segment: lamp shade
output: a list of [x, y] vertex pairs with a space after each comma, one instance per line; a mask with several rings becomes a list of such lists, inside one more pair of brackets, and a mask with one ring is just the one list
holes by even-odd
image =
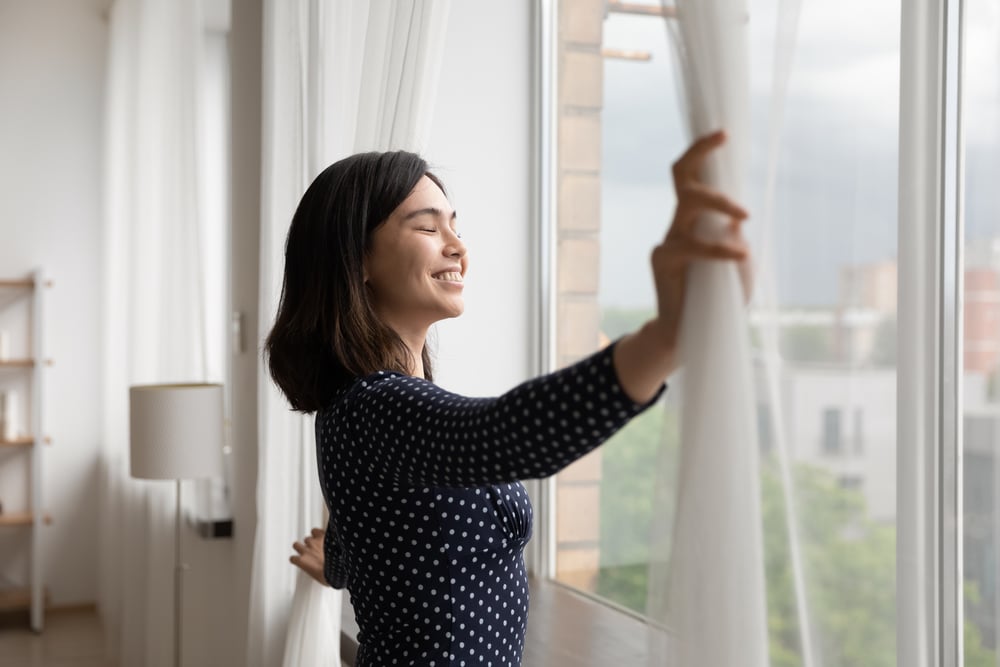
[[130, 386], [130, 431], [131, 477], [147, 479], [192, 479], [222, 476], [223, 425], [223, 387], [219, 384], [159, 384]]

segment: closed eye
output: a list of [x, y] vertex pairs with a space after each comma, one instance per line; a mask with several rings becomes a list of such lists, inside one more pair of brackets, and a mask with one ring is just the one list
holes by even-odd
[[431, 228], [418, 228], [419, 231], [435, 233], [437, 232], [437, 229]]

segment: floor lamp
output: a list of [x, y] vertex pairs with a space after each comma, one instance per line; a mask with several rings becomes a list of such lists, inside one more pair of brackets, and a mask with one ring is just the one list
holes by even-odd
[[167, 480], [175, 480], [176, 486], [174, 596], [174, 665], [181, 665], [182, 562], [181, 557], [181, 480], [220, 477], [223, 471], [222, 459], [224, 419], [223, 412], [223, 386], [219, 384], [162, 384], [130, 386], [130, 469], [132, 478]]

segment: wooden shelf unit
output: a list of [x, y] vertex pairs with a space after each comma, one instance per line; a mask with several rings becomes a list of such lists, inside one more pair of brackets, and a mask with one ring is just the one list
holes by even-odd
[[33, 368], [35, 365], [35, 359], [9, 359], [7, 360], [0, 360], [0, 368]]
[[0, 611], [15, 611], [30, 608], [31, 602], [31, 592], [30, 588], [10, 588], [12, 589], [0, 590]]
[[[30, 610], [32, 601], [32, 592], [30, 588], [25, 587], [0, 589], [0, 612], [9, 612]], [[47, 607], [49, 603], [49, 594], [47, 589], [42, 594], [43, 602]]]
[[[34, 524], [34, 514], [31, 512], [14, 512], [0, 514], [0, 527], [21, 526], [27, 526]], [[47, 513], [42, 516], [42, 521], [47, 525], [52, 525], [52, 517]]]
[[0, 448], [7, 448], [30, 447], [35, 444], [35, 438], [28, 436], [11, 439], [13, 440], [7, 440], [0, 437]]
[[[38, 514], [44, 506], [42, 483], [43, 448], [33, 445], [48, 440], [40, 435], [45, 433], [44, 385], [47, 367], [52, 365], [52, 361], [44, 356], [44, 289], [52, 286], [39, 268], [27, 277], [16, 279], [0, 279], [0, 310], [25, 299], [30, 299], [30, 306], [25, 312], [28, 335], [26, 349], [20, 350], [18, 358], [8, 358], [0, 361], [0, 371], [6, 374], [16, 372], [23, 373], [30, 388], [24, 398], [28, 417], [24, 430], [30, 435], [18, 434], [9, 440], [0, 432], [0, 450], [24, 449], [30, 458], [26, 487], [29, 491], [28, 511], [0, 514], [0, 529], [19, 528], [18, 535], [29, 541], [28, 580], [24, 586], [17, 585], [0, 591], [0, 611], [29, 610], [31, 628], [36, 632], [42, 632], [48, 595], [43, 583], [40, 525], [52, 524], [52, 517], [47, 513]], [[1, 464], [13, 457], [4, 457]]]

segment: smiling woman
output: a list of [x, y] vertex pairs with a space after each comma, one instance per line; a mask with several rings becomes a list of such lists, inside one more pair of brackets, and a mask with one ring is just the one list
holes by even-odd
[[[272, 376], [295, 410], [310, 413], [322, 408], [336, 389], [349, 380], [381, 369], [409, 373], [419, 363], [425, 378], [432, 379], [432, 368], [425, 344], [411, 349], [400, 333], [378, 314], [367, 266], [374, 260], [376, 280], [382, 280], [382, 259], [406, 257], [405, 237], [418, 235], [411, 221], [404, 231], [399, 208], [419, 183], [434, 184], [446, 204], [441, 183], [428, 172], [427, 163], [415, 154], [402, 152], [364, 153], [341, 160], [321, 172], [305, 192], [294, 215], [286, 243], [284, 281], [276, 319], [265, 346]], [[389, 285], [378, 282], [384, 297], [397, 304]], [[408, 279], [400, 278], [403, 289], [409, 285]], [[386, 253], [374, 253], [376, 245]]]
[[[371, 252], [365, 259], [364, 280], [375, 302], [379, 317], [401, 336], [414, 360], [420, 359], [428, 326], [438, 321], [461, 315], [464, 309], [462, 292], [464, 276], [468, 266], [465, 246], [455, 228], [456, 214], [449, 204], [440, 182], [425, 174], [406, 198], [373, 235]], [[423, 376], [423, 368], [413, 368], [415, 375]]]
[[[524, 383], [496, 398], [466, 398], [433, 385], [425, 338], [432, 323], [462, 314], [467, 251], [455, 227], [457, 217], [440, 183], [420, 157], [406, 152], [358, 154], [329, 166], [308, 188], [293, 218], [286, 245], [284, 286], [276, 320], [266, 344], [271, 375], [297, 411], [316, 412], [317, 461], [321, 488], [330, 514], [327, 528], [296, 544], [295, 562], [321, 582], [349, 590], [359, 628], [357, 664], [520, 664], [527, 620], [529, 586], [522, 552], [532, 533], [532, 508], [521, 480], [551, 476], [601, 444], [659, 397], [673, 364], [687, 268], [693, 259], [739, 260], [747, 255], [739, 227], [746, 214], [738, 205], [700, 183], [698, 175], [707, 156], [726, 139], [722, 132], [700, 139], [674, 167], [680, 197], [673, 227], [651, 256], [659, 303], [658, 314], [638, 330], [574, 365]], [[732, 219], [727, 237], [708, 244], [693, 236], [694, 221], [708, 209]]]

